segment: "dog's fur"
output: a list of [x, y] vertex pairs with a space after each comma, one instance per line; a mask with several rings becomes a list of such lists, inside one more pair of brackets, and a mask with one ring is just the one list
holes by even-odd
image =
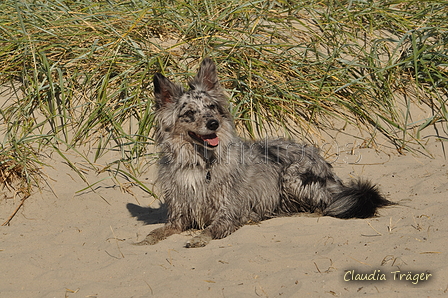
[[156, 102], [156, 140], [163, 153], [159, 164], [159, 179], [163, 192], [164, 201], [168, 210], [168, 222], [162, 227], [154, 230], [138, 245], [153, 244], [171, 235], [190, 229], [202, 229], [202, 233], [187, 242], [186, 247], [203, 247], [212, 239], [219, 239], [227, 236], [248, 222], [256, 222], [279, 215], [300, 212], [317, 212], [321, 214], [341, 218], [365, 218], [374, 216], [378, 207], [387, 206], [392, 204], [379, 193], [376, 186], [367, 181], [359, 180], [353, 181], [347, 186], [333, 173], [332, 166], [321, 157], [315, 147], [296, 143], [281, 139], [257, 142], [245, 142], [236, 135], [232, 116], [229, 110], [229, 102], [218, 81], [216, 67], [212, 60], [205, 58], [195, 78], [189, 82], [189, 90], [185, 91], [182, 86], [175, 84], [159, 73], [155, 74], [153, 82]]

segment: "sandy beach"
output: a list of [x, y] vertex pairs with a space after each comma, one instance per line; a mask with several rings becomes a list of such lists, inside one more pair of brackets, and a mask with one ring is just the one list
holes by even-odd
[[[204, 248], [188, 249], [183, 246], [194, 231], [176, 235], [153, 246], [133, 246], [132, 243], [142, 239], [151, 230], [162, 225], [165, 219], [165, 214], [158, 201], [121, 177], [110, 179], [110, 173], [96, 174], [86, 163], [74, 155], [73, 159], [91, 184], [97, 182], [92, 189], [81, 191], [87, 185], [55, 152], [44, 161], [47, 165], [42, 168], [46, 182], [30, 196], [9, 225], [1, 227], [0, 260], [0, 297], [7, 297], [228, 297], [356, 297], [360, 296], [403, 297], [433, 297], [448, 293], [448, 260], [447, 256], [448, 220], [445, 213], [448, 208], [446, 197], [448, 185], [446, 160], [440, 142], [433, 140], [426, 145], [433, 157], [411, 153], [400, 155], [394, 149], [383, 146], [381, 150], [359, 148], [349, 135], [336, 134], [338, 154], [327, 154], [334, 166], [337, 174], [344, 179], [361, 176], [375, 181], [387, 198], [400, 205], [381, 209], [378, 218], [345, 220], [304, 214], [267, 220], [258, 224], [245, 226], [227, 238], [213, 241]], [[5, 221], [18, 204], [20, 199], [6, 194], [0, 200], [1, 222]], [[155, 180], [155, 166], [139, 178], [151, 187]]]
[[[447, 1], [15, 1], [1, 1], [0, 32], [0, 252], [0, 298], [84, 298], [217, 297], [234, 298], [257, 297], [448, 297], [448, 136], [448, 74]], [[213, 115], [230, 120], [210, 63], [201, 72], [200, 61], [208, 57], [216, 63], [219, 79], [230, 99], [230, 113], [236, 118], [239, 135], [271, 134], [318, 146], [344, 183], [359, 177], [372, 181], [387, 199], [397, 204], [380, 209], [374, 218], [348, 220], [303, 213], [245, 225], [224, 239], [214, 240], [202, 248], [185, 248], [185, 243], [200, 231], [185, 231], [153, 245], [136, 246], [148, 233], [166, 223], [166, 212], [157, 183], [157, 149], [153, 147], [154, 122], [163, 118], [162, 132], [177, 134], [180, 130], [172, 128], [174, 121], [194, 124], [201, 129], [183, 127], [182, 135], [217, 149], [231, 123], [218, 122]], [[32, 186], [29, 195], [5, 178], [4, 171], [38, 179], [18, 185]], [[182, 98], [182, 87], [170, 84], [162, 76], [194, 91]], [[304, 171], [306, 182], [323, 180]], [[195, 193], [210, 194], [210, 186], [199, 192], [192, 182]], [[247, 192], [257, 187], [247, 178]], [[198, 110], [189, 107], [193, 97]], [[159, 117], [153, 111], [166, 109]], [[211, 170], [204, 177], [210, 182]]]

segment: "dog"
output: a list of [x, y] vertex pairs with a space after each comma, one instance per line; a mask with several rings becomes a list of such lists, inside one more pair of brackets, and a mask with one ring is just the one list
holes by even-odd
[[185, 247], [189, 248], [206, 246], [212, 239], [224, 238], [249, 222], [257, 222], [274, 217], [302, 212], [316, 212], [323, 216], [331, 216], [344, 219], [353, 218], [366, 218], [375, 216], [378, 208], [394, 204], [381, 195], [376, 185], [366, 180], [353, 180], [347, 186], [334, 173], [331, 166], [319, 153], [318, 149], [310, 145], [300, 144], [284, 139], [277, 139], [254, 142], [246, 141], [237, 136], [227, 97], [219, 82], [215, 63], [209, 58], [205, 58], [202, 62], [196, 76], [188, 82], [189, 89], [185, 91], [182, 86], [172, 82], [160, 73], [154, 74], [155, 118], [156, 122], [155, 139], [162, 153], [159, 162], [158, 176], [167, 210], [167, 223], [162, 227], [155, 229], [136, 245], [152, 245], [172, 235], [191, 229], [203, 230], [199, 234], [186, 242]]

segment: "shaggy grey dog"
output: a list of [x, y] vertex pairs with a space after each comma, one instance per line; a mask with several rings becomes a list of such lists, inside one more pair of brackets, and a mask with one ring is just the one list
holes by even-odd
[[189, 83], [189, 90], [184, 90], [182, 86], [175, 84], [159, 73], [155, 74], [153, 82], [156, 102], [156, 140], [162, 152], [159, 168], [159, 179], [168, 213], [167, 223], [162, 227], [154, 230], [138, 245], [153, 244], [173, 234], [194, 228], [203, 230], [200, 234], [187, 242], [186, 247], [203, 247], [212, 239], [219, 239], [227, 236], [248, 222], [257, 222], [271, 217], [300, 212], [317, 212], [321, 214], [341, 218], [365, 218], [374, 216], [378, 207], [387, 206], [393, 204], [381, 196], [376, 187], [369, 182], [360, 180], [353, 181], [346, 185], [333, 173], [332, 166], [321, 157], [315, 147], [296, 143], [281, 139], [257, 142], [248, 142], [241, 139], [236, 135], [232, 116], [229, 111], [229, 102], [219, 83], [215, 63], [206, 57], [203, 61], [197, 74]]

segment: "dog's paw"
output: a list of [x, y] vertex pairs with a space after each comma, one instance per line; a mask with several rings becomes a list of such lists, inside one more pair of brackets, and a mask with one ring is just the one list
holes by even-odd
[[207, 245], [212, 239], [212, 237], [208, 235], [201, 234], [201, 235], [196, 236], [188, 241], [186, 242], [185, 247], [188, 248], [194, 248], [203, 247]]
[[138, 246], [149, 245], [153, 245], [160, 241], [151, 235], [148, 235], [145, 239], [139, 242], [133, 243], [131, 244], [133, 245]]

